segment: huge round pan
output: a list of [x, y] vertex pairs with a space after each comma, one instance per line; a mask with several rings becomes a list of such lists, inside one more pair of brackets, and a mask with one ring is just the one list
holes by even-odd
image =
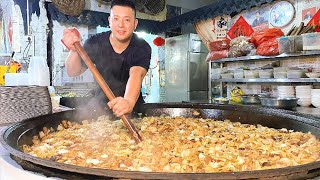
[[[282, 179], [303, 179], [318, 176], [320, 175], [320, 161], [302, 165], [276, 169], [252, 171], [217, 173], [175, 173], [153, 172], [125, 171], [105, 169], [83, 167], [65, 164], [39, 158], [23, 153], [20, 148], [22, 144], [31, 144], [33, 135], [36, 135], [44, 126], [56, 128], [59, 123], [63, 120], [77, 121], [94, 118], [99, 115], [93, 112], [87, 113], [83, 111], [79, 111], [72, 110], [38, 117], [25, 120], [9, 127], [2, 133], [0, 140], [3, 146], [14, 156], [38, 167], [42, 167], [45, 169], [53, 169], [58, 171], [63, 174], [77, 174], [84, 177], [103, 178], [111, 177], [116, 178], [143, 179], [249, 179], [253, 178], [272, 179], [276, 177]], [[221, 120], [226, 119], [243, 123], [254, 124], [262, 124], [260, 125], [276, 128], [283, 128], [292, 129], [296, 131], [310, 132], [320, 138], [320, 120], [314, 117], [304, 115], [294, 112], [283, 110], [252, 106], [217, 105], [207, 104], [181, 104], [177, 103], [173, 104], [146, 104], [146, 115], [150, 116], [165, 115], [175, 116], [213, 118]]]

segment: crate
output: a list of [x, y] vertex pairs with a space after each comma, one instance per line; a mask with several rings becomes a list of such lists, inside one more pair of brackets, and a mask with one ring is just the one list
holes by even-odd
[[280, 54], [285, 53], [290, 53], [295, 52], [294, 43], [294, 37], [292, 36], [283, 36], [279, 38], [278, 39], [278, 44], [279, 52]]
[[280, 54], [285, 53], [290, 53], [301, 52], [303, 49], [303, 42], [302, 37], [301, 35], [298, 35], [294, 36], [283, 36], [279, 38], [278, 39], [278, 44], [279, 52]]
[[305, 33], [307, 34], [302, 34], [303, 44], [303, 50], [320, 50], [320, 33]]

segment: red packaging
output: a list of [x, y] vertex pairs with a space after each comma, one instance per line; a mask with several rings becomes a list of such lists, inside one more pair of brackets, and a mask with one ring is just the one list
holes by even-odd
[[254, 32], [251, 37], [250, 42], [254, 44], [257, 47], [264, 42], [274, 38], [284, 36], [284, 34], [281, 29], [277, 28], [268, 28], [270, 29], [265, 29], [258, 31]]
[[225, 50], [229, 49], [230, 45], [230, 40], [226, 38], [226, 39], [221, 40], [213, 41], [209, 43], [209, 50], [212, 51], [218, 51]]
[[228, 52], [230, 51], [226, 50], [221, 50], [223, 51], [213, 51], [209, 52], [206, 58], [206, 61], [209, 61], [216, 60], [228, 57]]
[[270, 40], [264, 42], [258, 46], [256, 52], [258, 55], [265, 56], [272, 56], [279, 55], [278, 42], [277, 38], [274, 38]]

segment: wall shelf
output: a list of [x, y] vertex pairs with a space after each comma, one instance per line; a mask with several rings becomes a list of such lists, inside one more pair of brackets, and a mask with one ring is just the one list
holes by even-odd
[[260, 55], [252, 56], [244, 56], [233, 58], [225, 58], [217, 60], [211, 61], [209, 62], [214, 63], [230, 62], [247, 61], [264, 60], [279, 60], [279, 58], [282, 59], [293, 57], [298, 57], [315, 56], [319, 55], [320, 57], [320, 51], [302, 51], [304, 52], [286, 54], [286, 53], [281, 54], [277, 56], [258, 56]]
[[267, 79], [262, 79], [258, 78], [250, 79], [241, 78], [237, 79], [231, 78], [233, 79], [211, 79], [212, 82], [235, 82], [252, 83], [318, 83], [320, 82], [320, 78], [306, 78], [288, 79], [287, 78], [281, 79], [277, 79], [273, 78]]

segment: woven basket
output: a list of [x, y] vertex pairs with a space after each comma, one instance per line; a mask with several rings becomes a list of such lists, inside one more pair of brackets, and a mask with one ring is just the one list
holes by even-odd
[[85, 0], [52, 0], [52, 3], [57, 7], [59, 11], [67, 15], [74, 16], [79, 16], [83, 11], [85, 7]]
[[146, 2], [145, 7], [150, 14], [155, 15], [161, 12], [165, 9], [166, 4], [165, 0], [150, 0]]
[[135, 2], [136, 8], [138, 11], [153, 15], [154, 15], [158, 14], [164, 10], [166, 5], [166, 1], [164, 0], [136, 0]]
[[18, 122], [22, 120], [38, 116], [52, 113], [52, 107], [50, 95], [47, 87], [35, 86], [26, 86], [8, 87], [0, 86], [0, 124], [8, 124]]

